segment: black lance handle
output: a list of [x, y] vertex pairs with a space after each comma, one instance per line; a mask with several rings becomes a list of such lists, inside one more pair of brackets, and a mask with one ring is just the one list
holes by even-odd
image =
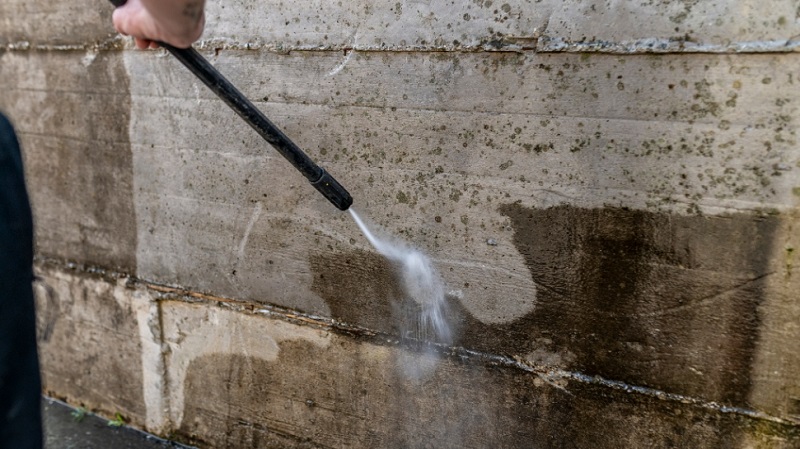
[[[344, 211], [350, 207], [353, 201], [351, 196], [345, 188], [321, 167], [316, 164], [294, 143], [203, 57], [192, 47], [185, 49], [177, 48], [166, 43], [158, 42], [159, 46], [163, 47], [182, 63], [269, 143], [309, 180], [314, 187], [337, 208]], [[110, 0], [114, 6], [119, 7], [125, 4], [127, 0]]]

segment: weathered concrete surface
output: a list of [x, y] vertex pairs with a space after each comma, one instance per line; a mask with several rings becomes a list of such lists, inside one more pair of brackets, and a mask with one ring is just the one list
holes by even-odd
[[23, 48], [41, 46], [85, 46], [90, 47], [108, 40], [116, 40], [117, 35], [111, 24], [111, 14], [114, 8], [107, 2], [92, 0], [80, 0], [64, 2], [43, 2], [19, 0], [4, 0], [0, 5], [0, 48], [7, 46]]
[[[265, 48], [282, 51], [297, 49], [347, 49], [388, 51], [427, 50], [510, 50], [533, 49], [546, 52], [579, 51], [632, 53], [683, 52], [795, 51], [799, 46], [800, 22], [796, 2], [789, 0], [773, 0], [766, 9], [759, 0], [718, 1], [710, 0], [653, 1], [636, 3], [625, 1], [586, 1], [566, 7], [561, 0], [475, 0], [467, 2], [450, 2], [441, 0], [320, 2], [310, 1], [263, 4], [249, 0], [208, 2], [207, 27], [201, 44], [208, 48], [230, 47]], [[15, 48], [63, 46], [81, 48], [112, 48], [121, 45], [110, 25], [111, 6], [100, 1], [50, 3], [7, 0], [0, 6], [0, 45]]]
[[133, 177], [128, 131], [130, 112], [130, 97], [128, 91], [128, 77], [117, 53], [69, 52], [0, 52], [0, 107], [10, 116], [16, 127], [24, 152], [28, 183], [36, 225], [36, 244], [38, 253], [130, 271], [135, 270], [136, 227], [132, 195]]
[[[151, 342], [163, 358], [164, 390], [159, 409], [149, 406], [138, 410], [108, 401], [121, 393], [140, 402], [148, 402], [148, 384], [135, 374], [151, 362], [129, 363], [137, 357], [131, 353], [94, 382], [101, 400], [83, 402], [87, 407], [111, 413], [119, 412], [136, 424], [156, 427], [160, 432], [205, 447], [299, 448], [322, 447], [507, 447], [519, 448], [580, 447], [752, 447], [791, 448], [800, 443], [800, 432], [794, 424], [769, 416], [642, 390], [532, 363], [524, 365], [492, 356], [488, 358], [462, 351], [449, 355], [400, 346], [388, 339], [365, 332], [353, 333], [328, 321], [206, 296], [198, 302], [187, 296], [175, 295], [171, 289], [141, 282], [61, 269], [51, 263], [38, 266], [63, 303], [71, 306], [54, 325], [50, 340], [42, 339], [45, 364], [50, 370], [69, 364], [68, 358], [46, 359], [56, 349], [50, 342], [55, 338], [71, 342], [83, 340], [118, 341], [118, 353], [100, 352], [86, 366], [96, 366]], [[94, 316], [77, 335], [68, 333], [81, 326], [64, 327], [63, 322], [77, 322], [77, 317], [107, 313], [114, 316]], [[107, 323], [115, 327], [107, 337], [95, 333], [96, 323]], [[86, 298], [73, 304], [63, 300], [64, 287], [77, 291], [71, 296]], [[150, 326], [142, 326], [142, 310], [157, 307], [158, 311], [148, 313]], [[74, 391], [81, 386], [59, 385], [60, 391]], [[108, 385], [105, 377], [118, 379], [118, 385]]]
[[[787, 414], [800, 391], [784, 378], [799, 367], [795, 348], [796, 328], [786, 327], [760, 347], [761, 315], [800, 317], [786, 305], [798, 285], [785, 264], [797, 242], [792, 230], [800, 160], [796, 151], [794, 108], [786, 96], [795, 81], [780, 70], [795, 59], [776, 56], [652, 56], [629, 58], [568, 55], [437, 55], [413, 59], [403, 55], [355, 55], [342, 72], [327, 76], [341, 56], [307, 53], [286, 56], [224, 52], [214, 59], [253, 98], [267, 98], [264, 109], [355, 193], [355, 207], [396, 233], [433, 255], [447, 283], [465, 347], [513, 355], [569, 369], [712, 400]], [[170, 62], [132, 52], [126, 61], [132, 73], [133, 115], [132, 132], [139, 226], [138, 273], [143, 277], [245, 299], [273, 303], [388, 332], [398, 332], [389, 315], [400, 292], [392, 286], [391, 268], [371, 251], [348, 217], [338, 214], [280, 159], [267, 152], [248, 129], [236, 129], [237, 116], [221, 108]], [[754, 361], [763, 350], [779, 369], [753, 376]], [[157, 131], [167, 123], [175, 132], [165, 136]], [[750, 397], [751, 389], [780, 392]], [[400, 80], [394, 85], [370, 84], [388, 78]], [[231, 131], [220, 135], [212, 123]], [[177, 98], [165, 106], [161, 97]]]
[[797, 47], [796, 37], [800, 32], [796, 2], [789, 0], [771, 1], [768, 9], [758, 0], [720, 1], [704, 0], [631, 2], [627, 1], [585, 1], [567, 6], [561, 0], [479, 0], [456, 2], [439, 0], [407, 1], [294, 2], [265, 5], [240, 0], [235, 2], [213, 2], [209, 4], [209, 26], [204, 36], [209, 46], [235, 43], [284, 49], [309, 48], [345, 48], [385, 50], [430, 49], [504, 49], [533, 48], [542, 51], [562, 51], [567, 50], [635, 52], [671, 51], [719, 51], [758, 50], [783, 51]]
[[705, 0], [631, 2], [622, 0], [582, 2], [568, 7], [556, 0], [545, 0], [552, 8], [544, 38], [540, 43], [539, 49], [546, 51], [570, 50], [591, 51], [653, 52], [668, 51], [779, 51], [797, 48], [796, 37], [800, 28], [800, 17], [795, 1], [772, 1], [765, 9], [764, 3], [754, 0], [721, 1]]
[[[335, 210], [237, 118], [164, 52], [126, 52], [105, 37], [108, 22], [69, 32], [28, 25], [51, 6], [10, 1], [0, 7], [14, 19], [1, 29], [0, 77], [1, 103], [20, 127], [37, 222], [38, 254], [79, 263], [51, 262], [40, 267], [60, 298], [42, 306], [42, 330], [64, 336], [43, 340], [47, 388], [54, 394], [113, 413], [122, 407], [134, 422], [162, 435], [172, 431], [208, 446], [349, 447], [479, 447], [502, 441], [507, 447], [796, 447], [800, 405], [796, 255], [800, 177], [795, 86], [800, 60], [792, 51], [798, 26], [795, 2], [779, 1], [751, 15], [755, 2], [528, 2], [447, 4], [436, 1], [262, 5], [247, 1], [213, 3], [203, 47], [209, 59], [355, 195], [355, 207], [380, 227], [430, 254], [448, 286], [448, 300], [460, 347], [421, 384], [403, 379], [400, 365], [422, 363], [430, 356], [401, 348], [397, 315], [415, 308], [393, 282], [393, 268], [372, 250], [349, 218]], [[80, 264], [112, 268], [120, 275], [87, 276]], [[92, 12], [82, 11], [75, 20], [92, 22]], [[66, 51], [99, 47], [114, 52]], [[86, 365], [91, 384], [79, 380]], [[63, 319], [52, 318], [63, 302]]]
[[[764, 55], [738, 56], [679, 55], [622, 57], [603, 55], [431, 54], [409, 55], [360, 53], [350, 58], [331, 52], [299, 52], [288, 55], [224, 51], [212, 59], [250, 98], [264, 100], [263, 109], [304, 148], [354, 187], [358, 207], [369, 208], [371, 204], [397, 203], [402, 210], [446, 209], [442, 216], [462, 228], [459, 211], [520, 200], [541, 208], [565, 202], [583, 207], [609, 205], [709, 213], [770, 208], [790, 209], [800, 201], [794, 191], [799, 158], [794, 150], [797, 106], [791, 99], [797, 57]], [[237, 117], [223, 107], [176, 62], [142, 53], [129, 53], [125, 56], [131, 73], [134, 116], [132, 131], [137, 158], [152, 153], [165, 157], [159, 146], [227, 156], [226, 163], [252, 166], [250, 158], [267, 162], [274, 156], [248, 127], [238, 126]], [[215, 197], [237, 199], [272, 185], [229, 187], [235, 183], [260, 182], [249, 173], [217, 166]], [[250, 201], [279, 202], [283, 193], [274, 187], [267, 198], [250, 194]], [[272, 162], [256, 171], [264, 178], [272, 177]], [[222, 135], [212, 123], [227, 128]], [[275, 170], [287, 167], [278, 159]], [[163, 95], [174, 99], [165, 105]]]
[[[377, 346], [332, 334], [326, 329], [313, 330], [259, 317], [244, 316], [228, 310], [168, 301], [163, 309], [166, 334], [181, 338], [166, 337], [170, 348], [170, 368], [175, 358], [184, 374], [182, 418], [175, 423], [181, 435], [197, 436], [196, 443], [217, 447], [403, 447], [414, 448], [521, 447], [564, 447], [566, 441], [574, 447], [746, 447], [751, 444], [767, 444], [771, 447], [790, 447], [798, 442], [788, 427], [763, 423], [764, 427], [734, 415], [725, 415], [573, 381], [546, 382], [532, 374], [443, 359], [430, 376], [413, 382], [398, 371], [398, 364], [424, 363], [426, 355], [409, 353], [400, 348]], [[223, 325], [227, 329], [225, 340], [209, 339], [215, 348], [199, 354], [190, 342], [214, 328], [216, 333]], [[184, 358], [192, 354], [189, 364]]]
[[44, 280], [37, 290], [37, 308], [40, 361], [42, 368], [44, 393], [110, 416], [119, 413], [132, 423], [140, 426], [146, 423], [147, 411], [145, 403], [145, 379], [150, 380], [149, 374], [144, 374], [142, 360], [147, 348], [141, 341], [137, 309], [149, 308], [149, 301], [124, 286], [124, 278], [117, 281], [95, 275], [78, 274], [47, 264], [37, 266], [37, 274]]

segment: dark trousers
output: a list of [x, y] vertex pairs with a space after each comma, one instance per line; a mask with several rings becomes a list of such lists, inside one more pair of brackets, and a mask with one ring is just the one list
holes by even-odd
[[37, 352], [33, 293], [32, 289], [33, 271], [33, 235], [31, 211], [24, 181], [22, 161], [18, 141], [9, 121], [0, 113], [0, 448], [29, 449], [42, 449], [42, 431], [40, 405], [41, 385]]

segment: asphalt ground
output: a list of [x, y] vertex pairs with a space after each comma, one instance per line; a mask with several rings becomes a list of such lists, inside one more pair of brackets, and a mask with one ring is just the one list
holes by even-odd
[[109, 424], [109, 420], [70, 406], [62, 402], [44, 397], [42, 403], [42, 414], [44, 429], [45, 449], [197, 449], [192, 447], [165, 440], [155, 436], [124, 425], [117, 426]]

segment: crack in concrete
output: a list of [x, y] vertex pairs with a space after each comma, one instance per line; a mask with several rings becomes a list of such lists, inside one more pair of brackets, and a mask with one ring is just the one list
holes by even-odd
[[[424, 45], [362, 44], [348, 43], [324, 45], [306, 44], [285, 45], [281, 43], [266, 43], [258, 41], [241, 41], [224, 37], [205, 39], [193, 44], [196, 50], [214, 51], [216, 55], [222, 50], [245, 51], [262, 51], [283, 54], [294, 52], [346, 51], [350, 55], [354, 52], [409, 52], [428, 53], [449, 52], [472, 53], [486, 52], [582, 53], [617, 54], [738, 54], [761, 53], [791, 53], [800, 51], [800, 39], [796, 38], [756, 41], [745, 41], [722, 44], [705, 44], [680, 39], [648, 38], [620, 41], [575, 41], [536, 33], [532, 36], [504, 36], [498, 39], [484, 40], [474, 45]], [[131, 40], [120, 35], [104, 40], [84, 43], [45, 44], [26, 41], [0, 42], [0, 50], [13, 51], [87, 51], [131, 50], [135, 48]]]
[[134, 49], [134, 45], [125, 38], [121, 36], [115, 37], [99, 41], [82, 43], [46, 44], [36, 43], [32, 43], [28, 41], [0, 42], [0, 50], [13, 51], [100, 51]]
[[632, 316], [643, 317], [647, 317], [662, 316], [681, 312], [697, 308], [725, 297], [727, 295], [747, 287], [772, 275], [777, 274], [774, 270], [743, 281], [737, 284], [718, 292], [698, 298], [684, 304], [646, 313], [637, 314]]

